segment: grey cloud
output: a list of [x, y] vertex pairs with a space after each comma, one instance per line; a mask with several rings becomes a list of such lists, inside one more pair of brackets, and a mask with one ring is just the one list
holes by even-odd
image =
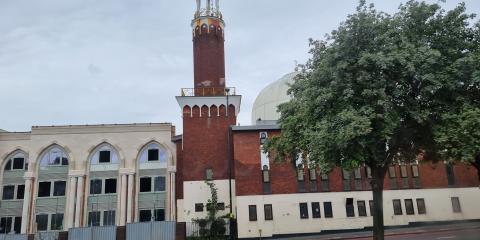
[[[193, 1], [143, 0], [46, 0], [42, 1], [20, 0], [3, 0], [0, 4], [0, 128], [11, 131], [26, 131], [33, 125], [150, 122], [172, 122], [181, 130], [180, 110], [174, 99], [182, 87], [191, 87], [193, 83], [193, 66], [190, 21], [195, 7]], [[237, 92], [243, 95], [241, 114], [238, 119], [242, 125], [249, 125], [251, 106], [257, 93], [266, 85], [294, 69], [294, 61], [303, 62], [308, 59], [308, 37], [321, 38], [332, 30], [352, 12], [357, 4], [358, 0], [332, 1], [310, 0], [230, 0], [221, 3], [226, 23], [226, 55], [227, 85], [237, 87]], [[376, 6], [382, 10], [392, 13], [398, 6], [398, 2], [376, 0]], [[468, 12], [479, 13], [480, 3], [475, 0], [470, 0], [466, 2]], [[452, 0], [444, 4], [450, 9], [460, 1]]]

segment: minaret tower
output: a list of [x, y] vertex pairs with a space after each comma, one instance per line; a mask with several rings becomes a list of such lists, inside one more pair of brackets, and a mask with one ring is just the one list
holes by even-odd
[[207, 0], [205, 1], [197, 0], [197, 9], [191, 24], [193, 31], [194, 67], [194, 88], [212, 88], [215, 94], [221, 94], [223, 89], [225, 88], [225, 69], [224, 46], [224, 32], [223, 32], [225, 25], [219, 7], [219, 0]]
[[183, 124], [183, 133], [181, 141], [181, 152], [177, 152], [178, 162], [177, 181], [178, 216], [180, 220], [189, 221], [204, 215], [206, 209], [202, 212], [195, 211], [195, 204], [205, 204], [210, 197], [210, 191], [204, 180], [210, 180], [214, 182], [218, 190], [219, 202], [225, 203], [226, 211], [230, 211], [230, 193], [234, 193], [233, 173], [229, 159], [231, 149], [230, 145], [229, 130], [231, 125], [236, 125], [236, 117], [240, 110], [241, 96], [237, 95], [234, 88], [226, 87], [225, 74], [224, 45], [224, 30], [225, 24], [219, 6], [219, 0], [196, 0], [197, 6], [191, 26], [192, 26], [194, 61], [194, 83], [193, 88], [183, 88], [180, 96], [175, 97], [182, 110]]

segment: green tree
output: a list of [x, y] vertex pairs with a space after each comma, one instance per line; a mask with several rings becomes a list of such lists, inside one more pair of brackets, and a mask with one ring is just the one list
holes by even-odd
[[208, 214], [205, 218], [195, 219], [194, 222], [198, 224], [200, 228], [200, 235], [199, 239], [207, 239], [211, 240], [220, 239], [225, 239], [226, 228], [226, 224], [224, 219], [228, 216], [218, 216], [219, 207], [218, 202], [218, 190], [213, 182], [209, 181], [204, 181], [210, 189], [211, 196], [207, 203], [207, 210]]
[[[374, 239], [384, 239], [383, 196], [384, 179], [389, 165], [399, 161], [414, 161], [420, 152], [425, 158], [434, 160], [445, 154], [445, 149], [451, 148], [440, 141], [458, 128], [458, 124], [450, 123], [449, 113], [466, 113], [465, 109], [478, 110], [478, 99], [480, 86], [478, 50], [479, 46], [479, 24], [471, 26], [474, 16], [465, 13], [465, 5], [461, 4], [451, 11], [444, 11], [440, 5], [414, 1], [401, 5], [397, 13], [391, 15], [375, 10], [374, 6], [361, 1], [356, 11], [324, 40], [310, 40], [311, 56], [290, 88], [291, 101], [279, 106], [282, 134], [269, 140], [263, 149], [272, 153], [276, 161], [295, 160], [299, 154], [307, 155], [311, 164], [316, 164], [325, 173], [336, 167], [351, 169], [364, 165], [371, 167], [372, 177], [371, 183], [374, 203]], [[467, 156], [474, 151], [459, 150]], [[464, 136], [458, 135], [460, 144]], [[461, 150], [461, 145], [452, 144]]]

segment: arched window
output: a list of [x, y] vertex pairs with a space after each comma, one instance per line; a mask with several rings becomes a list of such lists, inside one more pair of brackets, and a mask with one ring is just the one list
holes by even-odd
[[116, 164], [119, 162], [119, 158], [117, 152], [110, 144], [106, 143], [105, 143], [97, 147], [96, 151], [92, 156], [90, 160], [90, 164], [92, 165], [101, 164]]
[[140, 156], [140, 163], [158, 163], [158, 162], [162, 163], [166, 163], [167, 161], [168, 156], [167, 151], [164, 147], [157, 143], [149, 143], [143, 150]]
[[49, 149], [46, 153], [44, 153], [40, 161], [40, 165], [41, 167], [54, 166], [68, 166], [68, 157], [64, 150], [60, 147], [58, 146], [54, 146]]
[[28, 168], [28, 160], [25, 153], [22, 151], [18, 150], [11, 154], [7, 160], [7, 162], [4, 169], [5, 171], [18, 170], [27, 170]]

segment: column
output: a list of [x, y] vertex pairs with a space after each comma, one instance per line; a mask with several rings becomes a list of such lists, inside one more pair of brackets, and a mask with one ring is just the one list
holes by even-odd
[[25, 174], [25, 188], [23, 204], [22, 214], [21, 233], [24, 234], [28, 233], [28, 227], [30, 216], [30, 206], [32, 195], [32, 190], [33, 176], [32, 178], [33, 173], [32, 172], [28, 172], [26, 173]]
[[78, 179], [77, 194], [76, 198], [75, 213], [75, 227], [82, 227], [81, 222], [81, 217], [83, 213], [82, 202], [83, 204], [83, 200], [84, 186], [83, 188], [84, 182], [84, 176], [79, 176]]
[[134, 174], [128, 174], [128, 185], [127, 210], [127, 223], [132, 223], [132, 212], [133, 214], [132, 206], [133, 206], [132, 202], [134, 201], [133, 196], [134, 177]]
[[127, 182], [127, 176], [126, 174], [122, 174], [121, 177], [121, 193], [120, 206], [119, 217], [120, 221], [119, 225], [122, 226], [126, 225], [125, 224], [125, 218], [126, 204]]
[[68, 205], [67, 207], [68, 215], [66, 227], [67, 227], [66, 230], [73, 227], [74, 217], [75, 213], [75, 194], [77, 190], [76, 189], [76, 178], [75, 176], [71, 176], [69, 179], [68, 199]]

